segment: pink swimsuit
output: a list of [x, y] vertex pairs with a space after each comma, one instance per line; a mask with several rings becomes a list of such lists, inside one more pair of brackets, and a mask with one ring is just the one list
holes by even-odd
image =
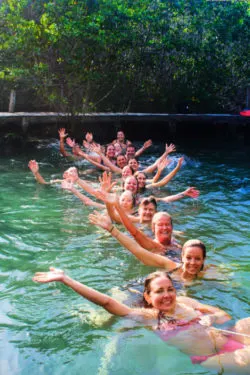
[[166, 316], [161, 312], [159, 312], [158, 317], [158, 324], [157, 329], [160, 333], [161, 338], [165, 341], [166, 341], [175, 336], [178, 332], [187, 330], [189, 327], [199, 323], [200, 317], [197, 317], [191, 320], [176, 320], [172, 317]]
[[239, 342], [234, 340], [232, 337], [228, 337], [228, 340], [221, 349], [217, 353], [209, 355], [199, 356], [191, 356], [191, 360], [193, 364], [197, 364], [201, 363], [205, 361], [209, 358], [214, 356], [229, 352], [233, 352], [239, 349], [243, 349], [245, 346], [245, 345]]
[[[175, 336], [178, 332], [186, 330], [191, 326], [195, 324], [199, 324], [200, 317], [199, 316], [190, 321], [182, 320], [176, 320], [172, 317], [166, 316], [161, 312], [159, 312], [158, 317], [158, 324], [157, 329], [159, 332], [161, 338], [166, 341]], [[199, 355], [190, 357], [193, 364], [199, 364], [214, 356], [229, 352], [233, 352], [239, 349], [243, 349], [245, 347], [244, 344], [234, 340], [233, 337], [229, 336], [228, 340], [218, 352], [213, 354], [207, 355]]]

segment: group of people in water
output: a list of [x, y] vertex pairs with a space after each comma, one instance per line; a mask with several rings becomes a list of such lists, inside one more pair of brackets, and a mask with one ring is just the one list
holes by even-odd
[[[200, 192], [193, 186], [177, 194], [161, 198], [145, 194], [149, 189], [163, 186], [170, 182], [182, 167], [184, 158], [179, 158], [175, 167], [167, 174], [161, 178], [166, 168], [172, 165], [169, 154], [176, 150], [173, 144], [167, 145], [163, 154], [152, 164], [142, 169], [137, 158], [152, 145], [151, 140], [146, 141], [138, 151], [130, 141], [125, 139], [125, 134], [121, 130], [117, 132], [117, 138], [111, 143], [104, 147], [95, 142], [91, 133], [87, 133], [81, 147], [72, 139], [68, 137], [65, 129], [59, 129], [60, 151], [63, 156], [71, 160], [85, 159], [101, 172], [98, 189], [91, 183], [81, 178], [76, 167], [71, 167], [64, 172], [62, 180], [52, 180], [47, 182], [40, 173], [38, 163], [34, 160], [29, 161], [29, 167], [38, 183], [49, 185], [61, 182], [61, 187], [77, 196], [86, 206], [103, 209], [89, 214], [90, 223], [104, 229], [141, 262], [146, 265], [161, 269], [149, 275], [145, 280], [141, 304], [133, 308], [72, 279], [61, 270], [50, 268], [50, 272], [37, 272], [32, 280], [39, 283], [61, 282], [88, 300], [102, 307], [112, 314], [145, 322], [145, 326], [152, 326], [162, 338], [190, 356], [192, 362], [202, 364], [202, 366], [220, 371], [233, 371], [237, 373], [250, 373], [250, 318], [241, 319], [229, 330], [215, 328], [214, 324], [223, 324], [232, 318], [227, 313], [219, 308], [204, 304], [185, 296], [177, 296], [173, 281], [177, 280], [181, 283], [189, 283], [198, 278], [202, 278], [213, 270], [213, 266], [205, 265], [206, 255], [206, 248], [203, 242], [197, 239], [189, 239], [182, 247], [176, 239], [171, 216], [165, 211], [157, 211], [158, 201], [171, 202], [188, 197], [197, 198]], [[140, 229], [142, 225], [151, 227], [153, 238]], [[129, 235], [120, 230], [119, 224], [123, 224]], [[65, 141], [72, 150], [72, 153], [65, 150]], [[112, 174], [116, 176], [116, 180], [112, 180]], [[148, 178], [149, 173], [152, 177]]]

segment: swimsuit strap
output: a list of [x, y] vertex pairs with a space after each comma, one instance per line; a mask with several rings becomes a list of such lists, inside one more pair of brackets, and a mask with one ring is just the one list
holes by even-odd
[[157, 319], [157, 329], [161, 330], [161, 325], [162, 323], [166, 323], [166, 322], [171, 324], [175, 324], [176, 323], [176, 319], [171, 316], [168, 316], [163, 313], [165, 312], [159, 311]]
[[170, 275], [182, 268], [183, 264], [182, 262], [180, 265], [173, 269], [168, 272], [169, 276]]

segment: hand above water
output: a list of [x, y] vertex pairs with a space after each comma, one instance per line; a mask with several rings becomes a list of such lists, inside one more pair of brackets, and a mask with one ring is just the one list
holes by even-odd
[[57, 281], [58, 282], [63, 282], [64, 280], [65, 275], [64, 271], [60, 270], [53, 267], [50, 267], [50, 271], [48, 272], [37, 272], [32, 279], [34, 282], [45, 283]]

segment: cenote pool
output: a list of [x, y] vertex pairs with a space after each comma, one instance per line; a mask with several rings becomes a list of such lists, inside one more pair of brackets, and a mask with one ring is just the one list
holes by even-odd
[[[32, 275], [38, 271], [45, 271], [52, 265], [65, 270], [72, 277], [103, 292], [134, 303], [135, 296], [130, 296], [125, 286], [155, 270], [141, 264], [104, 231], [89, 224], [87, 215], [93, 210], [83, 206], [79, 200], [68, 192], [62, 191], [59, 185], [51, 187], [38, 185], [26, 165], [30, 159], [36, 159], [40, 165], [40, 171], [47, 180], [61, 177], [63, 171], [72, 165], [59, 156], [57, 140], [51, 139], [38, 142], [35, 148], [28, 148], [20, 153], [1, 157], [0, 172], [1, 195], [0, 264], [0, 371], [1, 375], [31, 374], [62, 375], [66, 374], [113, 375], [151, 375], [165, 374], [180, 375], [199, 374], [208, 375], [217, 373], [192, 364], [188, 356], [160, 340], [157, 335], [143, 327], [135, 327], [127, 320], [112, 317], [62, 285], [54, 284], [40, 285], [32, 282]], [[173, 157], [185, 156], [184, 166], [172, 182], [159, 193], [164, 195], [177, 193], [189, 186], [195, 186], [202, 192], [198, 200], [187, 199], [167, 205], [161, 203], [160, 208], [169, 212], [173, 217], [175, 230], [185, 231], [181, 242], [191, 238], [199, 238], [206, 243], [208, 251], [207, 263], [217, 264], [221, 272], [221, 280], [204, 280], [185, 287], [180, 292], [209, 304], [220, 306], [237, 319], [250, 316], [250, 246], [250, 186], [249, 151], [241, 145], [201, 147], [198, 142], [194, 145], [177, 145], [177, 153]], [[154, 145], [154, 153], [144, 156], [152, 160], [163, 150], [163, 144]], [[91, 172], [87, 178], [96, 183], [98, 174]], [[80, 169], [85, 170], [90, 167], [85, 163], [80, 163]]]

